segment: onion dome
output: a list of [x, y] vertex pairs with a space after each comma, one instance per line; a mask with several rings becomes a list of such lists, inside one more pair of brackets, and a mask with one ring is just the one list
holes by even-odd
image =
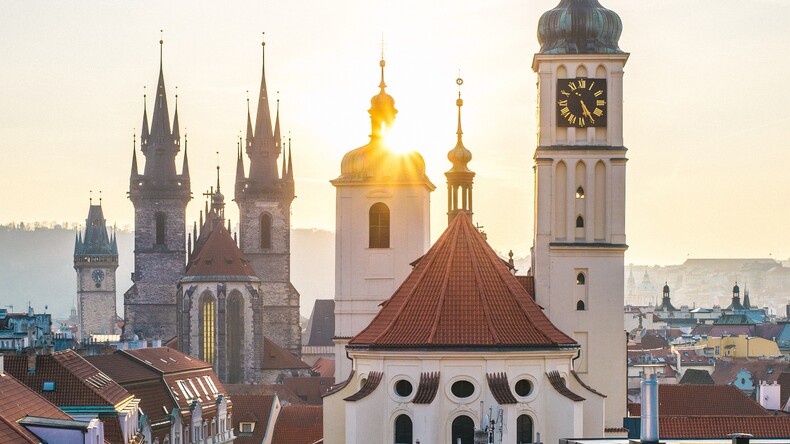
[[733, 294], [738, 294], [740, 293], [740, 289], [737, 283], [737, 281], [733, 288]]
[[598, 0], [561, 0], [558, 6], [544, 13], [539, 21], [538, 30], [538, 39], [541, 46], [540, 54], [603, 54], [622, 53], [619, 47], [618, 42], [622, 32], [622, 21], [616, 13], [601, 6]]
[[370, 115], [372, 128], [369, 143], [361, 147], [348, 152], [343, 158], [341, 164], [341, 176], [336, 180], [348, 180], [359, 181], [363, 180], [428, 181], [425, 171], [425, 163], [423, 157], [415, 151], [402, 154], [394, 152], [387, 146], [385, 138], [386, 130], [393, 125], [397, 110], [394, 105], [394, 98], [385, 92], [384, 72], [385, 62], [383, 58], [379, 63], [381, 70], [380, 92], [371, 98], [371, 106], [368, 111]]
[[663, 288], [664, 295], [670, 293], [670, 288], [666, 282], [665, 285]]

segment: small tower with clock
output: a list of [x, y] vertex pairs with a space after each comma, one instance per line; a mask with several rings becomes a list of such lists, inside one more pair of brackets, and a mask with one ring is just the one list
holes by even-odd
[[626, 347], [622, 309], [624, 301], [624, 254], [627, 249], [625, 231], [625, 189], [626, 151], [623, 140], [623, 70], [629, 55], [618, 47], [623, 24], [616, 13], [601, 6], [598, 0], [561, 0], [558, 6], [544, 13], [539, 22], [538, 33], [541, 50], [533, 58], [533, 69], [538, 75], [538, 137], [535, 155], [535, 227], [532, 257], [536, 299], [554, 324], [581, 344], [581, 353], [574, 365], [577, 375], [588, 384], [606, 395], [605, 427], [621, 427], [626, 405]]
[[91, 204], [86, 222], [84, 233], [77, 232], [74, 251], [74, 267], [77, 273], [78, 319], [80, 340], [85, 341], [93, 334], [118, 334], [116, 323], [116, 285], [115, 272], [118, 266], [118, 250], [115, 235], [109, 236], [101, 205]]

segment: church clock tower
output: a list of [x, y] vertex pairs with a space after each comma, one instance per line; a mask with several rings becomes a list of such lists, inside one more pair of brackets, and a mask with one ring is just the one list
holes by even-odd
[[533, 58], [533, 69], [538, 75], [538, 144], [535, 154], [535, 230], [532, 256], [536, 298], [554, 324], [581, 344], [581, 355], [575, 362], [575, 369], [582, 380], [607, 396], [605, 418], [606, 427], [621, 427], [626, 407], [626, 342], [622, 314], [624, 299], [624, 254], [627, 249], [625, 231], [625, 191], [626, 149], [623, 142], [623, 69], [629, 56], [617, 46], [623, 25], [617, 14], [601, 6], [598, 0], [562, 0], [557, 7], [543, 14], [539, 23], [538, 35], [541, 49]]
[[78, 317], [80, 340], [87, 340], [91, 334], [116, 334], [116, 285], [115, 272], [118, 267], [118, 251], [115, 236], [109, 237], [101, 205], [90, 205], [88, 216], [86, 220], [85, 233], [78, 233], [75, 241], [74, 256], [74, 267], [77, 273]]

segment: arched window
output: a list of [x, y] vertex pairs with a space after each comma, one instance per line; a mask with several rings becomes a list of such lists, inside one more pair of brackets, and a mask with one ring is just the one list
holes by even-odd
[[576, 220], [576, 228], [584, 228], [584, 218], [580, 215], [579, 215]]
[[586, 278], [584, 274], [585, 273], [579, 273], [577, 274], [576, 281], [576, 285], [585, 285], [586, 283]]
[[451, 444], [457, 444], [459, 437], [461, 444], [474, 444], [474, 429], [475, 429], [473, 420], [467, 416], [458, 416], [452, 423], [452, 437]]
[[394, 442], [396, 444], [413, 444], [413, 426], [412, 421], [409, 416], [404, 414], [397, 417], [395, 421]]
[[577, 188], [576, 193], [576, 198], [579, 199], [583, 199], [585, 198], [585, 194], [584, 190], [581, 186]]
[[584, 301], [580, 300], [577, 303], [576, 307], [577, 311], [584, 311], [585, 309], [585, 305]]
[[371, 206], [369, 213], [369, 248], [390, 248], [390, 209], [383, 203], [379, 202]]
[[244, 343], [244, 317], [243, 296], [237, 291], [232, 292], [227, 301], [226, 311], [228, 320], [227, 325], [228, 373], [228, 383], [240, 383], [242, 378], [242, 347]]
[[210, 293], [206, 293], [201, 297], [199, 314], [200, 352], [200, 359], [214, 366], [215, 358], [215, 333], [216, 329], [215, 314], [215, 299]]
[[531, 417], [527, 415], [520, 415], [517, 419], [517, 438], [516, 443], [520, 444], [533, 443], [533, 422]]
[[264, 249], [268, 249], [272, 247], [271, 237], [272, 219], [271, 215], [267, 213], [263, 213], [260, 217], [260, 247]]
[[155, 245], [165, 245], [166, 233], [165, 225], [166, 221], [165, 213], [156, 213], [155, 218]]

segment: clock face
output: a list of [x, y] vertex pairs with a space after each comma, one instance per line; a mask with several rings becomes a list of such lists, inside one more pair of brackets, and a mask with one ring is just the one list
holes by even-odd
[[573, 78], [571, 79], [558, 79], [557, 94], [557, 121], [559, 127], [575, 127], [579, 128], [594, 127], [606, 127], [607, 115], [607, 98], [606, 79], [588, 78]]
[[91, 276], [93, 280], [97, 285], [101, 283], [104, 279], [105, 275], [103, 271], [98, 269], [93, 271]]

